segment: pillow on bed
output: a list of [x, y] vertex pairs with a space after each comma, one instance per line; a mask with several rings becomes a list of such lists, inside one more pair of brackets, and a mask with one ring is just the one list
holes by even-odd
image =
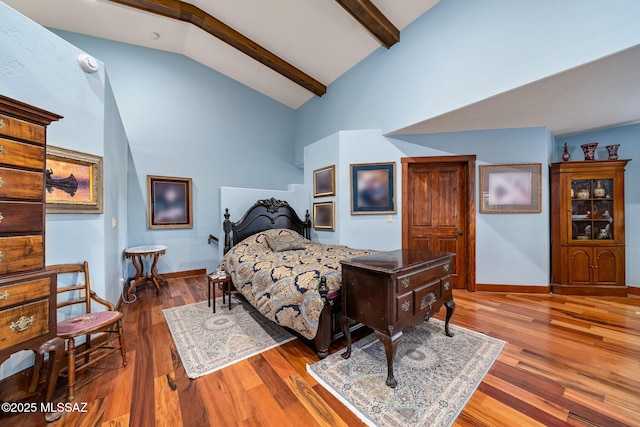
[[306, 239], [296, 232], [289, 230], [281, 230], [276, 234], [265, 234], [265, 238], [272, 251], [279, 252], [290, 250], [296, 250], [305, 249], [309, 243], [307, 239]]

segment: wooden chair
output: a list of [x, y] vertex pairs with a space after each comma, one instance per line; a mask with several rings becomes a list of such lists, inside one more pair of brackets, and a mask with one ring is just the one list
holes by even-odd
[[[115, 351], [120, 350], [124, 367], [127, 365], [124, 338], [122, 324], [122, 313], [116, 311], [114, 305], [100, 298], [91, 289], [88, 262], [80, 264], [63, 264], [46, 267], [60, 275], [78, 273], [83, 273], [84, 284], [80, 283], [62, 287], [57, 289], [57, 309], [74, 305], [84, 304], [84, 313], [57, 323], [57, 335], [67, 341], [67, 375], [68, 379], [69, 401], [75, 400], [74, 389], [76, 372], [91, 366]], [[106, 307], [108, 311], [100, 311], [92, 312], [92, 300]], [[91, 339], [92, 334], [101, 334], [100, 345], [92, 346]], [[75, 339], [83, 334], [86, 340], [83, 346], [76, 348]], [[117, 332], [119, 345], [112, 345], [112, 340]], [[78, 359], [85, 359], [78, 364]], [[60, 297], [66, 293], [66, 297]]]

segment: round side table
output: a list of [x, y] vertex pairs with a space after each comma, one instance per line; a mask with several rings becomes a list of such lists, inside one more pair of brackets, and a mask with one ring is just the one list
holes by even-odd
[[[160, 245], [147, 245], [145, 246], [138, 246], [125, 249], [124, 253], [127, 258], [131, 259], [132, 263], [136, 270], [136, 274], [131, 285], [128, 290], [127, 294], [128, 298], [137, 285], [143, 282], [151, 281], [156, 288], [156, 293], [160, 294], [160, 284], [167, 282], [159, 275], [157, 268], [157, 264], [159, 257], [165, 254], [168, 246]], [[154, 258], [151, 264], [150, 273], [145, 275], [144, 270], [143, 258], [147, 257]]]

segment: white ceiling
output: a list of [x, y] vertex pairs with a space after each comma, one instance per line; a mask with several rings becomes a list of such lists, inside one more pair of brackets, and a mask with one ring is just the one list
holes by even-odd
[[[640, 122], [640, 86], [638, 78], [640, 67], [640, 46], [600, 60], [409, 126], [392, 133], [396, 135], [502, 128], [546, 126], [557, 136]], [[193, 25], [102, 0], [1, 0], [41, 25], [137, 45], [183, 54], [292, 108], [297, 108], [315, 95]], [[352, 18], [336, 1], [329, 0], [190, 0], [193, 4], [230, 26], [327, 86], [380, 46], [377, 41]], [[440, 0], [372, 0], [377, 6], [401, 31]], [[155, 41], [149, 36], [156, 32], [160, 37]]]
[[562, 136], [640, 122], [640, 45], [602, 59], [538, 81], [401, 129], [392, 133], [394, 135], [424, 134], [472, 130], [533, 127], [546, 126], [557, 136]]
[[[296, 109], [315, 95], [193, 25], [103, 0], [2, 0], [11, 7], [44, 26], [167, 51], [183, 54], [286, 105]], [[327, 86], [381, 45], [336, 2], [331, 0], [188, 0], [193, 4], [241, 33], [299, 69]], [[401, 30], [436, 4], [440, 0], [373, 0], [377, 7]], [[156, 41], [150, 38], [152, 32], [161, 36]]]

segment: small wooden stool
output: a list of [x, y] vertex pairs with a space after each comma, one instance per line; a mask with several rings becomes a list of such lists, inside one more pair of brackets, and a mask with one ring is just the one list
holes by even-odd
[[[213, 313], [217, 312], [216, 311], [215, 300], [215, 285], [219, 284], [223, 294], [223, 305], [225, 302], [225, 294], [228, 293], [229, 299], [228, 307], [231, 311], [231, 278], [225, 275], [221, 277], [216, 274], [218, 273], [212, 273], [207, 276], [208, 278], [208, 306], [214, 305], [213, 306]], [[213, 298], [213, 304], [212, 303], [212, 296]]]

